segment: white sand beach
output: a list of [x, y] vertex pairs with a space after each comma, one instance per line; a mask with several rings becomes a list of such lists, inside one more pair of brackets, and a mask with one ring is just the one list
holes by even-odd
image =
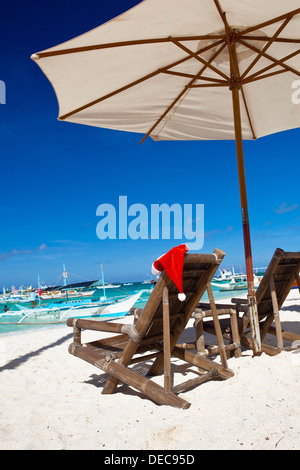
[[[300, 449], [300, 354], [295, 350], [285, 351], [274, 357], [264, 355], [253, 358], [250, 351], [243, 351], [242, 357], [229, 359], [229, 366], [235, 373], [234, 377], [226, 381], [213, 381], [205, 383], [181, 395], [192, 404], [188, 410], [181, 410], [166, 406], [158, 406], [123, 384], [114, 395], [101, 395], [105, 375], [102, 371], [68, 353], [68, 346], [72, 340], [72, 329], [64, 326], [50, 329], [4, 336], [0, 336], [0, 449], [20, 450], [45, 449], [149, 450], [254, 449]], [[282, 328], [300, 333], [300, 298], [298, 290], [292, 290], [281, 311]], [[193, 376], [190, 368], [180, 369], [180, 361], [175, 361], [173, 367], [178, 371], [176, 380], [182, 382]], [[102, 333], [85, 332], [83, 339], [101, 337]], [[186, 334], [193, 338], [194, 332], [192, 320]], [[132, 317], [127, 317], [121, 322], [132, 322]], [[271, 342], [277, 339], [271, 336]]]

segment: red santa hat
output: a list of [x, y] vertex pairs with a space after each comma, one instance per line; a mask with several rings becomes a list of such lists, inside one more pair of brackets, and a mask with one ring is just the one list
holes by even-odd
[[164, 269], [167, 274], [177, 287], [179, 291], [178, 297], [180, 301], [184, 301], [187, 298], [183, 292], [182, 274], [184, 261], [184, 255], [189, 249], [186, 244], [183, 244], [173, 248], [159, 258], [153, 263], [152, 268], [152, 274], [156, 275], [160, 274]]

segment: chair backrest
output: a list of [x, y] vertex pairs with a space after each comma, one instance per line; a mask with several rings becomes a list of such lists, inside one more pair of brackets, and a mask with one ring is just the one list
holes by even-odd
[[271, 315], [273, 312], [273, 307], [270, 288], [270, 279], [273, 275], [278, 305], [279, 309], [280, 309], [289, 293], [298, 273], [300, 270], [300, 252], [285, 252], [281, 249], [277, 248], [275, 251], [273, 256], [256, 292], [256, 296], [258, 309], [258, 313], [260, 318]]
[[186, 298], [183, 302], [178, 299], [178, 290], [174, 283], [170, 280], [165, 271], [162, 272], [154, 288], [146, 305], [135, 326], [139, 336], [143, 337], [142, 344], [153, 343], [162, 339], [163, 331], [163, 304], [162, 297], [163, 289], [167, 286], [169, 295], [170, 334], [174, 339], [180, 336], [198, 303], [205, 291], [207, 286], [215, 274], [225, 255], [223, 251], [216, 249], [213, 254], [186, 254], [184, 260], [183, 272], [182, 276], [183, 280], [183, 288]]

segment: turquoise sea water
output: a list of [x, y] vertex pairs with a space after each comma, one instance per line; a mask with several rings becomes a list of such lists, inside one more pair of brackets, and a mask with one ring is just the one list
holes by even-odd
[[[135, 282], [131, 284], [118, 284], [119, 287], [112, 288], [108, 288], [105, 290], [105, 294], [108, 299], [113, 298], [119, 298], [120, 300], [141, 290], [145, 290], [145, 291], [134, 306], [138, 308], [143, 308], [149, 297], [153, 287], [151, 283]], [[45, 325], [38, 323], [33, 325], [34, 319], [30, 320], [31, 324], [27, 324], [23, 323], [19, 324], [2, 324], [11, 321], [16, 322], [22, 317], [20, 316], [15, 319], [4, 317], [0, 318], [0, 336], [33, 330], [58, 327], [62, 325]], [[237, 296], [247, 292], [243, 290], [235, 292], [223, 292], [214, 287], [213, 288], [214, 297], [216, 301]], [[90, 301], [99, 301], [101, 296], [103, 296], [103, 290], [97, 288]], [[18, 311], [14, 303], [5, 303], [12, 311]], [[44, 300], [42, 306], [49, 306], [54, 303], [54, 301], [49, 299], [50, 300]], [[209, 300], [206, 291], [201, 301], [206, 302]], [[0, 303], [0, 313], [3, 313], [4, 305]], [[30, 307], [30, 305], [22, 303], [21, 305], [25, 307]], [[59, 302], [55, 301], [55, 305], [59, 306]]]

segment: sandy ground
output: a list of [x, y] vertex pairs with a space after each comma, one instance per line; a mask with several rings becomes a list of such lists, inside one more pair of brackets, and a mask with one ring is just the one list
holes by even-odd
[[[102, 371], [68, 353], [68, 346], [72, 340], [72, 328], [58, 327], [50, 329], [0, 337], [0, 449], [50, 449], [151, 450], [250, 449], [300, 449], [300, 353], [292, 349], [274, 357], [264, 355], [253, 358], [250, 351], [243, 351], [242, 357], [229, 359], [229, 366], [234, 372], [234, 377], [226, 381], [207, 382], [181, 396], [191, 403], [191, 407], [185, 411], [165, 406], [158, 406], [132, 389], [122, 384], [114, 395], [102, 395], [101, 391], [106, 377]], [[292, 290], [281, 311], [282, 327], [300, 334], [300, 299], [298, 291]], [[194, 377], [193, 368], [183, 366], [178, 359], [172, 363], [178, 383]], [[191, 322], [184, 336], [194, 338], [194, 330]], [[85, 340], [103, 335], [95, 332], [85, 332]], [[132, 317], [126, 317], [122, 322], [132, 322]], [[270, 345], [276, 339], [271, 337]], [[133, 366], [142, 369], [143, 365]], [[161, 377], [155, 379], [160, 383]]]

